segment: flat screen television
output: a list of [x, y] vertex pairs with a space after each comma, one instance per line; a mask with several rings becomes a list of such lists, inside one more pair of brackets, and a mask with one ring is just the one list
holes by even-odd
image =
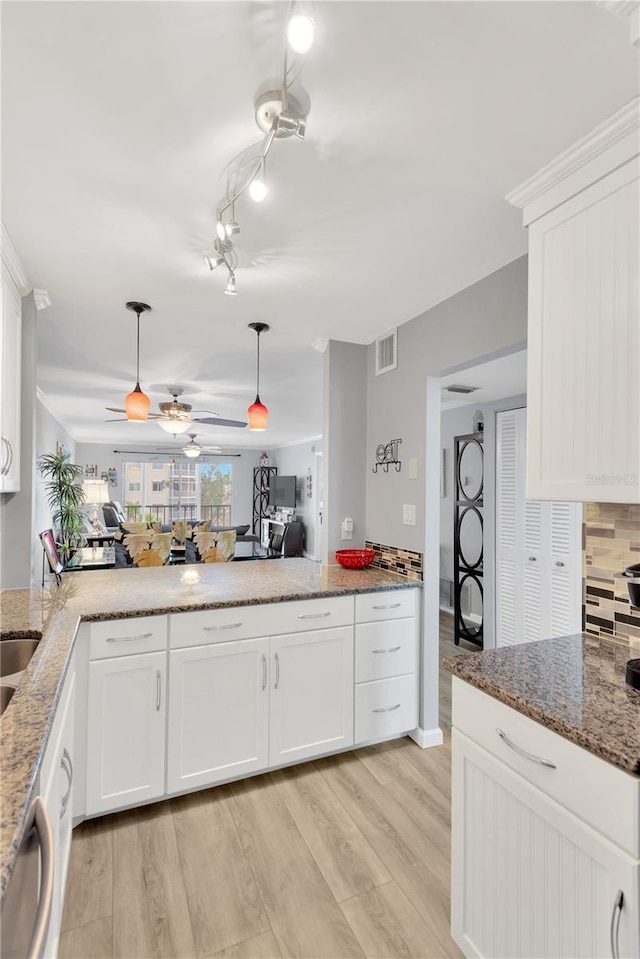
[[296, 503], [296, 476], [275, 475], [270, 478], [269, 489], [269, 505], [276, 509], [295, 509]]

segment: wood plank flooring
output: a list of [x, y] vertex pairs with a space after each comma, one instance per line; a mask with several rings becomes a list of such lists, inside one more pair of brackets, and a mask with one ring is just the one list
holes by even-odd
[[364, 957], [447, 959], [462, 955], [449, 937], [450, 809], [450, 743], [448, 735], [442, 747], [423, 750], [407, 738], [289, 768], [86, 823], [74, 831], [60, 950], [61, 959], [136, 959], [151, 958], [242, 959]]

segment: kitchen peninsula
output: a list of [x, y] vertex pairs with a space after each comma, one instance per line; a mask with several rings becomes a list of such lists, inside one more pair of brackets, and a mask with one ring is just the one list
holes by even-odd
[[443, 664], [453, 675], [452, 784], [452, 935], [466, 956], [555, 957], [640, 956], [640, 692], [625, 684], [625, 663], [640, 654], [638, 645], [580, 634], [449, 659]]
[[[96, 572], [86, 577], [66, 576], [59, 588], [12, 590], [2, 593], [2, 637], [43, 637], [0, 723], [1, 881], [4, 898], [32, 797], [46, 793], [45, 779], [51, 767], [61, 781], [57, 796], [66, 812], [72, 795], [73, 821], [157, 799], [408, 732], [417, 726], [420, 599], [419, 584], [380, 569], [350, 571], [295, 558], [272, 563], [206, 564], [188, 569], [173, 567]], [[225, 730], [219, 738], [210, 733], [216, 727]]]

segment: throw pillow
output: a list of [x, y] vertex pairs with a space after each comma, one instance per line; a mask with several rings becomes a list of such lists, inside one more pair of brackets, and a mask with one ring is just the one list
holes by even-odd
[[184, 545], [187, 539], [191, 539], [196, 531], [201, 532], [210, 531], [210, 521], [207, 520], [199, 522], [178, 520], [173, 522], [171, 530], [173, 541], [179, 545]]
[[194, 531], [193, 539], [186, 541], [185, 559], [187, 563], [195, 563], [202, 562], [206, 563], [223, 562], [231, 560], [235, 554], [236, 533], [235, 529], [230, 531], [215, 532], [211, 531]]
[[126, 524], [120, 523], [118, 530], [114, 535], [116, 566], [151, 565], [148, 562], [139, 563], [140, 554], [150, 549], [154, 535], [160, 534], [160, 524], [142, 522], [138, 523], [128, 522]]

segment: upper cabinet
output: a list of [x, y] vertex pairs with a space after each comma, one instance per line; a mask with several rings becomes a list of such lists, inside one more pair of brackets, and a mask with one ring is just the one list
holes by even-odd
[[7, 272], [3, 268], [1, 276], [0, 351], [0, 371], [1, 375], [0, 398], [0, 492], [14, 492], [20, 489], [20, 424], [21, 402], [21, 343], [22, 335], [21, 300], [20, 294]]
[[640, 260], [639, 237], [640, 205], [640, 96], [633, 100], [506, 198], [522, 210], [529, 233], [527, 498], [535, 500], [564, 500], [640, 503]]

